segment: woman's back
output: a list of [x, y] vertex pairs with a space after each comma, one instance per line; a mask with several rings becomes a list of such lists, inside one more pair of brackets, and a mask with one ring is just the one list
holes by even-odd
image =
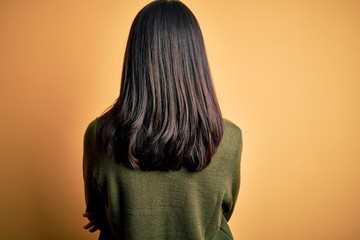
[[88, 211], [97, 212], [101, 217], [101, 228], [100, 239], [232, 239], [231, 232], [227, 224], [234, 208], [239, 189], [240, 179], [240, 159], [242, 144], [241, 132], [239, 128], [228, 120], [224, 120], [224, 136], [210, 164], [200, 172], [190, 172], [184, 168], [179, 171], [148, 171], [134, 170], [115, 160], [114, 156], [109, 155], [103, 152], [99, 152], [96, 143], [98, 120], [94, 120], [89, 126], [85, 134], [84, 159], [84, 174], [86, 185]]
[[84, 227], [92, 231], [100, 227], [100, 239], [157, 239], [232, 239], [231, 232], [227, 224], [233, 210], [239, 189], [240, 179], [240, 158], [242, 142], [240, 129], [229, 121], [223, 119], [213, 85], [200, 26], [192, 12], [181, 1], [169, 0], [157, 0], [146, 5], [136, 16], [131, 27], [125, 53], [121, 81], [120, 95], [111, 108], [90, 124], [86, 132], [84, 150], [84, 172], [86, 203], [87, 205], [85, 217], [89, 217], [90, 223]]

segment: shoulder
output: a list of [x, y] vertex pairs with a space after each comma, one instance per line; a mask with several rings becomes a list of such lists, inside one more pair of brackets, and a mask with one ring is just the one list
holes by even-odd
[[217, 150], [218, 154], [230, 159], [234, 159], [234, 158], [238, 159], [241, 154], [242, 148], [242, 132], [240, 128], [234, 123], [229, 120], [225, 119], [224, 120], [224, 134], [222, 139]]
[[92, 120], [88, 125], [86, 129], [85, 134], [88, 134], [95, 133], [97, 129], [99, 122], [99, 118], [95, 118], [97, 119]]
[[236, 124], [231, 121], [227, 119], [223, 119], [224, 127], [224, 132], [223, 137], [218, 147], [213, 159], [215, 164], [212, 166], [218, 166], [222, 169], [221, 171], [226, 175], [222, 175], [226, 178], [233, 175], [233, 171], [237, 171], [240, 167], [239, 167], [241, 159], [242, 147], [242, 132], [240, 128]]
[[242, 131], [236, 124], [231, 121], [227, 119], [224, 119], [224, 138], [225, 138], [229, 141], [239, 144], [242, 144]]
[[84, 136], [84, 140], [85, 144], [90, 144], [94, 142], [96, 138], [97, 129], [98, 127], [98, 123], [99, 119], [97, 118], [93, 120], [88, 124], [88, 125], [85, 132]]

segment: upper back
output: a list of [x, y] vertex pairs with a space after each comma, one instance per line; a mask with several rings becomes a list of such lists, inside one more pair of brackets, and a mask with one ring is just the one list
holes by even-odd
[[[236, 200], [240, 175], [240, 158], [242, 146], [241, 130], [232, 122], [225, 120], [225, 129], [223, 138], [209, 165], [200, 172], [190, 172], [184, 168], [178, 171], [148, 171], [134, 170], [115, 160], [113, 156], [102, 153], [98, 154], [94, 178], [99, 191], [103, 197], [110, 229], [119, 239], [126, 235], [127, 239], [211, 239], [216, 235], [220, 228], [231, 214]], [[227, 233], [230, 237], [232, 233]]]

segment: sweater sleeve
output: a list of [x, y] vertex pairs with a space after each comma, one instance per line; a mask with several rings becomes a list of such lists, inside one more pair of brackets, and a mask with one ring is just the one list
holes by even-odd
[[236, 134], [234, 138], [235, 143], [237, 147], [236, 146], [236, 150], [234, 154], [235, 162], [233, 170], [232, 178], [231, 191], [232, 203], [230, 208], [228, 211], [224, 212], [224, 216], [227, 221], [230, 219], [234, 210], [238, 196], [240, 188], [240, 173], [241, 163], [242, 143], [242, 133], [240, 129], [236, 127]]
[[98, 190], [96, 182], [97, 162], [96, 137], [96, 120], [91, 122], [87, 128], [85, 134], [84, 138], [83, 159], [83, 172], [84, 186], [86, 206], [86, 212], [90, 212], [94, 213], [99, 217], [104, 215], [104, 206], [102, 198], [100, 193]]

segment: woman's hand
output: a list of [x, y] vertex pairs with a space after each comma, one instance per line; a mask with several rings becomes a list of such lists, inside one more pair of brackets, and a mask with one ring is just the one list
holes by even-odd
[[88, 218], [89, 220], [89, 222], [83, 227], [86, 231], [87, 230], [92, 233], [98, 230], [99, 230], [100, 226], [99, 228], [98, 218], [97, 214], [92, 212], [85, 212], [84, 214], [83, 212], [83, 217]]

